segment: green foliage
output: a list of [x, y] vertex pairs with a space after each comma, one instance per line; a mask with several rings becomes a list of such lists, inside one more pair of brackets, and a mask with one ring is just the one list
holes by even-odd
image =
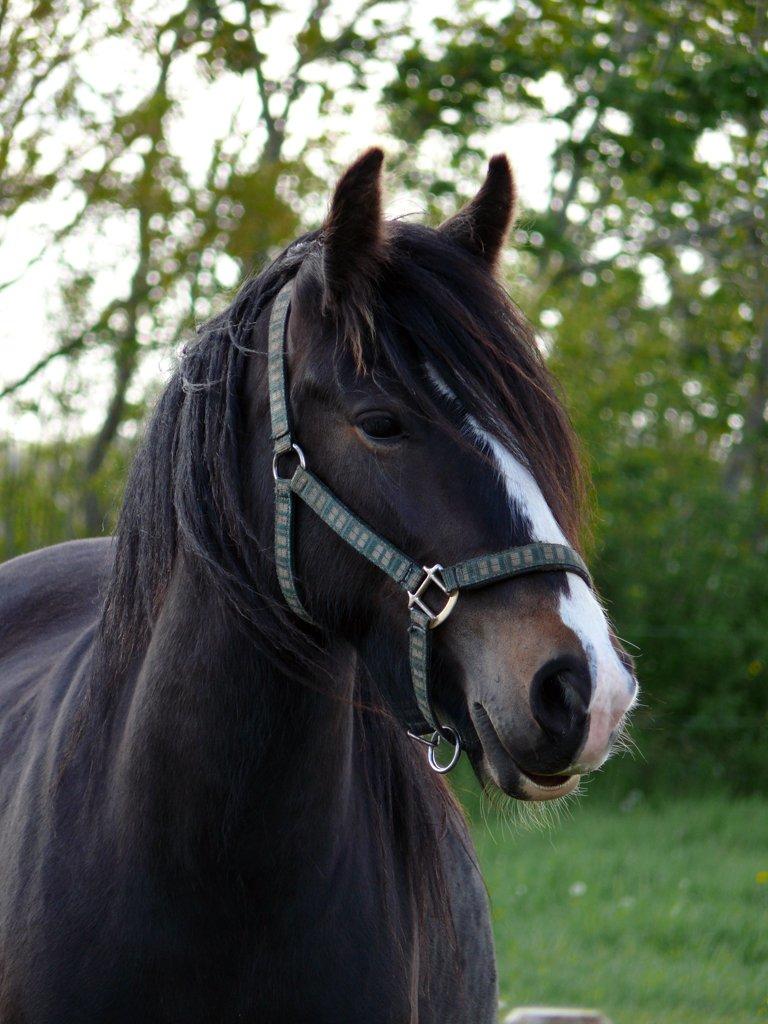
[[[721, 316], [730, 316], [727, 302], [714, 306], [709, 323], [670, 321], [667, 307], [640, 309], [637, 279], [628, 270], [591, 288], [574, 282], [566, 313], [558, 328], [553, 364], [565, 385], [574, 422], [590, 456], [597, 506], [593, 566], [620, 635], [629, 641], [643, 686], [643, 704], [636, 718], [636, 735], [643, 757], [623, 770], [641, 784], [648, 776], [686, 786], [719, 781], [738, 791], [760, 789], [766, 782], [765, 733], [768, 722], [768, 635], [761, 610], [768, 608], [767, 550], [768, 491], [758, 475], [751, 486], [726, 487], [733, 433], [727, 422], [741, 406], [740, 379], [708, 354], [709, 343], [728, 344]], [[606, 322], [591, 320], [595, 292], [599, 292]], [[766, 457], [759, 444], [753, 457]]]
[[[0, 561], [52, 544], [94, 535], [87, 520], [82, 497], [86, 482], [83, 471], [84, 454], [87, 446], [87, 439], [76, 442], [62, 441], [36, 445], [17, 445], [0, 441]], [[107, 535], [114, 526], [121, 496], [133, 452], [133, 446], [122, 443], [112, 446], [93, 484], [98, 489], [105, 512], [97, 533]]]
[[[66, 412], [75, 374], [83, 398], [91, 392], [90, 368], [99, 355], [112, 363], [112, 395], [91, 446], [83, 448], [85, 517], [91, 531], [97, 529], [106, 511], [95, 482], [133, 400], [147, 355], [172, 348], [220, 305], [236, 282], [299, 232], [302, 206], [316, 195], [319, 183], [290, 135], [289, 117], [315, 81], [343, 63], [359, 84], [365, 62], [375, 57], [386, 36], [375, 24], [362, 25], [368, 4], [351, 7], [328, 24], [322, 19], [329, 5], [323, 0], [310, 4], [304, 26], [293, 35], [282, 31], [284, 74], [270, 74], [261, 42], [285, 14], [282, 4], [187, 2], [174, 9], [158, 4], [135, 17], [130, 0], [111, 5], [91, 0], [21, 0], [0, 14], [0, 213], [5, 228], [34, 224], [45, 241], [36, 257], [0, 285], [0, 294], [49, 252], [56, 251], [60, 273], [45, 299], [57, 298], [50, 351], [21, 378], [0, 389], [0, 397], [18, 394], [24, 402], [36, 393], [29, 383], [56, 361], [67, 360], [67, 381], [46, 394], [46, 411]], [[213, 85], [237, 86], [243, 98], [258, 97], [262, 113], [257, 123], [244, 126], [238, 109], [223, 116], [213, 143], [201, 141], [199, 166], [193, 170], [174, 141], [181, 117], [191, 113], [183, 90], [201, 79]], [[56, 216], [65, 208], [76, 212], [53, 231], [44, 221], [53, 191]], [[315, 104], [326, 113], [332, 108], [335, 90], [325, 90]], [[106, 63], [119, 53], [120, 74], [105, 74]], [[103, 279], [110, 272], [120, 283], [110, 296]], [[331, 144], [334, 135], [319, 127], [316, 141]], [[380, 10], [396, 7], [385, 0], [379, 0]], [[291, 143], [300, 156], [288, 156]]]

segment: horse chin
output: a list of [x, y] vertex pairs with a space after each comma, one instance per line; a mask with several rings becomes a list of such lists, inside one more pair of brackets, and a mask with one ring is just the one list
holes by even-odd
[[581, 775], [533, 775], [525, 772], [508, 756], [503, 764], [493, 761], [483, 752], [475, 765], [475, 769], [483, 785], [491, 784], [507, 796], [520, 801], [534, 802], [553, 801], [568, 796], [576, 791], [581, 780]]
[[483, 785], [492, 784], [507, 796], [518, 800], [532, 802], [553, 801], [574, 793], [579, 785], [581, 776], [577, 774], [545, 774], [526, 772], [516, 761], [503, 744], [485, 709], [479, 708], [481, 715], [472, 715], [480, 746], [470, 756], [476, 773]]
[[553, 801], [569, 795], [577, 791], [581, 778], [580, 774], [548, 776], [541, 775], [533, 776], [526, 773], [518, 768], [519, 778], [516, 782], [514, 794], [504, 787], [503, 791], [508, 795], [513, 795], [515, 798], [532, 802]]

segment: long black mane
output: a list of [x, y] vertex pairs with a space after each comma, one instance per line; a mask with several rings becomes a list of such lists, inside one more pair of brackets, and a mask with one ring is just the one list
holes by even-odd
[[[264, 272], [246, 282], [229, 308], [205, 325], [183, 351], [178, 366], [153, 415], [129, 478], [117, 530], [114, 568], [99, 629], [95, 658], [94, 687], [108, 693], [146, 648], [179, 552], [218, 597], [222, 614], [239, 623], [259, 652], [300, 683], [318, 662], [318, 637], [298, 625], [275, 595], [273, 557], [246, 507], [248, 468], [242, 457], [245, 370], [254, 353], [254, 329], [284, 283], [295, 276], [299, 303], [315, 301], [322, 292], [322, 236], [309, 233], [285, 250]], [[473, 258], [437, 234], [409, 223], [391, 224], [386, 268], [364, 303], [353, 298], [333, 311], [339, 348], [351, 344], [360, 372], [394, 374], [424, 414], [456, 427], [423, 370], [428, 364], [487, 431], [522, 451], [563, 526], [575, 542], [578, 535], [580, 479], [573, 435], [528, 325], [496, 281]], [[354, 698], [368, 753], [366, 779], [382, 848], [393, 839], [404, 850], [419, 911], [449, 906], [439, 863], [439, 843], [447, 822], [461, 814], [448, 789], [434, 776], [413, 770], [420, 753], [385, 712], [375, 681], [361, 673]]]

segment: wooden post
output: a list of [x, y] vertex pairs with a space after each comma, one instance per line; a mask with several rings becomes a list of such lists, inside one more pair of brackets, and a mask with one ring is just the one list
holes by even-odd
[[598, 1011], [585, 1009], [565, 1008], [526, 1007], [513, 1010], [504, 1018], [504, 1024], [611, 1024], [607, 1017]]

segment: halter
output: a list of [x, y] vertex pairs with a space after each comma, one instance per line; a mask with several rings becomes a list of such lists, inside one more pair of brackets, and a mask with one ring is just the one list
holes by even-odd
[[[278, 292], [271, 311], [268, 340], [268, 378], [273, 450], [272, 470], [275, 483], [275, 557], [278, 582], [288, 606], [301, 619], [312, 622], [298, 594], [294, 569], [292, 527], [295, 495], [351, 547], [386, 574], [406, 592], [410, 619], [408, 630], [412, 693], [398, 702], [393, 709], [411, 737], [429, 746], [429, 764], [441, 774], [452, 769], [460, 757], [462, 742], [457, 730], [439, 723], [432, 706], [430, 673], [431, 632], [448, 618], [455, 607], [461, 591], [480, 587], [502, 580], [545, 571], [573, 572], [592, 585], [588, 570], [578, 553], [567, 545], [536, 542], [473, 558], [445, 567], [439, 564], [424, 566], [412, 560], [351, 511], [306, 465], [305, 454], [292, 437], [286, 383], [285, 344], [292, 288], [291, 281]], [[455, 747], [449, 762], [443, 766], [436, 760], [436, 750], [442, 738]], [[280, 475], [281, 461], [290, 456], [298, 463], [289, 477]]]

